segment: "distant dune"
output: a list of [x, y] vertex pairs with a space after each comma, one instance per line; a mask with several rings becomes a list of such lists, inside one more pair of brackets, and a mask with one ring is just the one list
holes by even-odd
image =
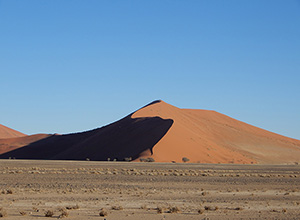
[[85, 132], [63, 135], [56, 135], [46, 136], [36, 141], [32, 141], [26, 146], [8, 152], [0, 155], [0, 158], [14, 157], [20, 159], [52, 159], [83, 160], [87, 159], [94, 160], [123, 160], [130, 157], [138, 162], [140, 158], [146, 158], [150, 157], [159, 162], [182, 162], [183, 157], [189, 158], [189, 162], [200, 163], [230, 163], [249, 164], [253, 163], [270, 164], [283, 164], [300, 162], [300, 141], [273, 133], [253, 126], [234, 119], [214, 111], [203, 110], [181, 109], [159, 100], [151, 103], [120, 120], [104, 127]]
[[22, 133], [12, 129], [0, 124], [0, 139], [6, 138], [10, 138], [19, 137], [26, 136], [26, 135]]
[[17, 149], [21, 147], [26, 146], [29, 144], [45, 138], [51, 136], [47, 134], [35, 134], [37, 135], [32, 135], [20, 137], [14, 138], [0, 139], [0, 154], [11, 151], [15, 149]]

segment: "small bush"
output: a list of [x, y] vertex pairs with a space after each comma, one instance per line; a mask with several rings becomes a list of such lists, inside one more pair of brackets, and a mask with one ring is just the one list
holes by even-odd
[[149, 157], [150, 158], [140, 158], [140, 162], [155, 162], [155, 160], [154, 159]]
[[156, 161], [152, 158], [147, 158], [148, 162], [154, 162]]
[[242, 207], [238, 207], [233, 210], [235, 210], [240, 211], [244, 209]]
[[111, 206], [112, 210], [123, 210], [123, 207], [121, 206], [112, 206], [112, 208]]
[[18, 212], [21, 213], [19, 214], [23, 216], [27, 215], [27, 213], [23, 211]]
[[5, 189], [7, 190], [2, 190], [2, 192], [0, 193], [5, 194], [13, 194], [13, 191], [10, 189]]
[[79, 209], [80, 208], [79, 205], [76, 204], [75, 206], [67, 206], [66, 209], [71, 210], [75, 209]]
[[104, 217], [108, 215], [108, 213], [106, 209], [101, 209], [99, 215], [102, 217]]
[[60, 213], [59, 218], [69, 217], [67, 216], [69, 216], [69, 212], [68, 212], [65, 210], [61, 210], [61, 215]]
[[205, 206], [204, 209], [210, 211], [215, 211], [219, 209], [216, 205], [216, 207], [209, 206]]
[[203, 209], [199, 209], [198, 212], [199, 214], [203, 214], [205, 210]]
[[186, 157], [183, 157], [182, 160], [185, 164], [187, 162], [191, 160]]
[[7, 216], [7, 212], [2, 208], [0, 208], [0, 217], [6, 217]]
[[142, 205], [141, 208], [142, 209], [146, 210], [147, 209], [147, 205]]
[[53, 217], [54, 213], [52, 210], [47, 210], [45, 213], [45, 217]]
[[172, 213], [180, 213], [181, 211], [179, 207], [175, 206], [173, 207], [169, 207], [169, 211], [167, 212]]
[[163, 214], [163, 208], [161, 207], [157, 207], [156, 211], [157, 209], [157, 213], [161, 214], [162, 212]]
[[36, 207], [32, 207], [33, 211], [35, 212], [39, 212], [39, 209]]
[[132, 157], [128, 157], [124, 158], [124, 161], [128, 162], [132, 161]]

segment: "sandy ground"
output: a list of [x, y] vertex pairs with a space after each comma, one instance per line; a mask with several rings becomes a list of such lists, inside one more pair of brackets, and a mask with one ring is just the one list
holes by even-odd
[[[118, 219], [158, 219], [248, 219], [300, 219], [300, 165], [231, 165], [152, 163], [115, 162], [69, 161], [40, 161], [0, 160], [0, 213], [7, 213], [6, 219], [47, 219], [44, 214], [48, 209], [54, 212], [53, 218], [58, 218], [64, 208], [68, 211], [68, 219], [105, 219], [109, 220]], [[108, 214], [106, 217], [100, 217], [99, 212], [102, 207], [106, 209]], [[173, 209], [175, 213], [170, 213]], [[158, 214], [158, 209], [162, 212]]]

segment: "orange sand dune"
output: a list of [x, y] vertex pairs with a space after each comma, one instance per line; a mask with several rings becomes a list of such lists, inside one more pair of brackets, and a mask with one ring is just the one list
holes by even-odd
[[[300, 161], [300, 141], [282, 136], [250, 125], [239, 121], [214, 111], [185, 109], [180, 109], [162, 101], [157, 103], [150, 105], [136, 112], [132, 116], [133, 118], [148, 117], [160, 117], [164, 119], [172, 119], [174, 123], [165, 136], [154, 146], [152, 157], [157, 161], [166, 162], [173, 161], [180, 162], [183, 156], [189, 158], [191, 162], [210, 163], [292, 163]], [[140, 155], [147, 156], [152, 156], [146, 151]]]
[[[127, 116], [122, 119], [104, 127], [84, 132], [64, 135], [54, 135], [45, 137], [34, 142], [29, 142], [26, 146], [1, 154], [0, 158], [15, 157], [19, 159], [53, 159], [76, 160], [84, 160], [88, 158], [91, 160], [103, 160], [112, 159], [123, 160], [130, 157], [138, 162], [140, 158], [149, 157], [153, 158], [158, 162], [170, 162], [172, 161], [181, 162], [183, 157], [189, 158], [190, 162], [201, 163], [245, 163], [282, 164], [300, 162], [300, 141], [282, 136], [250, 125], [213, 111], [203, 110], [181, 109], [168, 104], [162, 101], [155, 101]], [[8, 148], [14, 146], [7, 144]]]
[[8, 138], [19, 137], [26, 136], [26, 135], [22, 133], [12, 129], [0, 124], [0, 139], [4, 138]]
[[35, 134], [37, 135], [32, 135], [20, 137], [3, 139], [0, 139], [0, 154], [2, 154], [19, 148], [25, 146], [29, 144], [45, 138], [51, 136], [47, 134]]

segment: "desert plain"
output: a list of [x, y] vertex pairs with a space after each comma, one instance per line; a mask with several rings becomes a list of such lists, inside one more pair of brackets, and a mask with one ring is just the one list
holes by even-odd
[[[300, 219], [300, 165], [281, 165], [203, 164], [181, 163], [121, 162], [33, 160], [0, 160], [0, 215], [4, 214], [6, 219], [49, 219], [44, 215], [47, 211], [53, 214], [50, 218], [83, 219], [104, 219], [108, 220], [121, 219], [158, 219], [244, 219]], [[101, 209], [106, 216], [99, 216]]]

